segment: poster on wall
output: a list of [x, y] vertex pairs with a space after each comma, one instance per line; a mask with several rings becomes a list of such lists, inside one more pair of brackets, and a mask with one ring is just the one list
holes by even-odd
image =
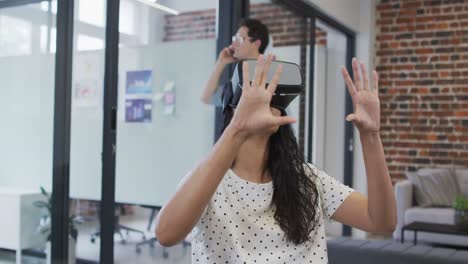
[[175, 82], [171, 81], [167, 82], [164, 88], [164, 94], [163, 98], [164, 107], [164, 111], [163, 111], [165, 115], [174, 115], [175, 109], [175, 101], [176, 97], [175, 92], [174, 86], [175, 88]]
[[152, 92], [152, 71], [150, 70], [141, 70], [137, 71], [127, 71], [126, 76], [126, 94], [151, 94]]
[[94, 107], [98, 106], [98, 81], [89, 79], [88, 80], [84, 79], [85, 80], [80, 80], [76, 82], [75, 81], [74, 92], [74, 100], [73, 102], [75, 107]]
[[96, 54], [78, 54], [75, 59], [76, 63], [74, 67], [74, 76], [72, 104], [73, 107], [98, 107], [100, 102], [102, 101], [102, 75], [100, 59]]
[[126, 109], [125, 113], [126, 119], [125, 117], [126, 122], [133, 123], [148, 123], [152, 121], [152, 100], [150, 99], [127, 99], [125, 103], [125, 109]]

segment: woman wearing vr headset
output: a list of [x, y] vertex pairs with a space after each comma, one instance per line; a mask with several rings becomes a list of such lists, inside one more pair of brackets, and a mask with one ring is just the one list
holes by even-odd
[[324, 220], [330, 218], [345, 224], [373, 233], [388, 233], [394, 230], [396, 223], [396, 209], [394, 195], [379, 134], [380, 124], [380, 108], [378, 96], [377, 73], [373, 71], [373, 84], [369, 83], [364, 65], [353, 60], [354, 82], [344, 67], [342, 72], [354, 104], [354, 112], [345, 119], [354, 123], [359, 130], [366, 168], [368, 187], [368, 198], [335, 180], [311, 164], [307, 164], [298, 146], [290, 124], [296, 122], [294, 118], [286, 116], [285, 111], [271, 106], [283, 66], [277, 67], [273, 77], [267, 86], [267, 78], [272, 60], [271, 55], [266, 59], [260, 55], [253, 76], [249, 73], [248, 64], [243, 62], [242, 77], [243, 81], [242, 94], [235, 108], [229, 107], [225, 112], [226, 124], [223, 134], [206, 158], [181, 182], [176, 192], [158, 214], [156, 228], [156, 235], [161, 244], [167, 246], [175, 245], [182, 240], [192, 231], [192, 263], [328, 263], [324, 224]]

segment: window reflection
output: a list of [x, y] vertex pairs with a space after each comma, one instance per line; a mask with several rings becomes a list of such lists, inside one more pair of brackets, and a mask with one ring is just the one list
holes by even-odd
[[80, 51], [96, 50], [103, 49], [104, 47], [104, 42], [102, 39], [85, 35], [78, 35], [77, 44], [77, 50]]
[[25, 55], [31, 54], [31, 45], [32, 28], [31, 23], [23, 19], [8, 16], [4, 15], [0, 15], [0, 57], [12, 56]]
[[80, 0], [78, 3], [78, 17], [80, 21], [86, 23], [101, 27], [105, 26], [105, 1], [85, 0]]

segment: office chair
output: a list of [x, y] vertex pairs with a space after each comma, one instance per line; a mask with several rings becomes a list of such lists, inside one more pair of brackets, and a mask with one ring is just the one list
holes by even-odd
[[[137, 253], [141, 253], [141, 247], [144, 245], [148, 244], [151, 248], [155, 248], [155, 244], [158, 240], [155, 236], [151, 238], [138, 243], [137, 243], [136, 247], [136, 251]], [[144, 208], [151, 209], [148, 226], [147, 227], [147, 231], [150, 231], [156, 212], [157, 210], [158, 212], [161, 208], [162, 207], [154, 206], [141, 206]], [[167, 251], [167, 248], [161, 245], [161, 246], [163, 253], [163, 258], [166, 259], [170, 256], [169, 255]], [[184, 248], [190, 245], [191, 243], [187, 241], [183, 240], [182, 244]]]
[[[118, 233], [121, 239], [120, 243], [125, 245], [126, 241], [123, 235], [122, 231], [126, 231], [127, 235], [128, 236], [130, 232], [132, 232], [137, 233], [142, 235], [142, 241], [146, 240], [146, 237], [144, 232], [136, 229], [119, 224], [119, 214], [118, 212], [119, 208], [117, 207], [115, 211], [114, 220], [115, 225], [114, 229], [114, 233]], [[97, 231], [91, 234], [90, 242], [95, 243], [96, 239], [100, 236], [100, 230], [97, 230]], [[100, 205], [98, 208], [98, 217], [100, 220]]]

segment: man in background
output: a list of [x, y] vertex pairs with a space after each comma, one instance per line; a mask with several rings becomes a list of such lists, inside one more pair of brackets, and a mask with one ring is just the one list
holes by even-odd
[[220, 53], [214, 69], [209, 78], [205, 86], [201, 99], [206, 104], [211, 104], [221, 106], [222, 102], [221, 101], [224, 84], [219, 84], [220, 78], [226, 66], [232, 63], [247, 59], [257, 59], [259, 55], [264, 53], [269, 43], [269, 35], [268, 28], [261, 21], [254, 19], [246, 19], [241, 22], [237, 33], [232, 38], [232, 44], [228, 47], [224, 48]]

